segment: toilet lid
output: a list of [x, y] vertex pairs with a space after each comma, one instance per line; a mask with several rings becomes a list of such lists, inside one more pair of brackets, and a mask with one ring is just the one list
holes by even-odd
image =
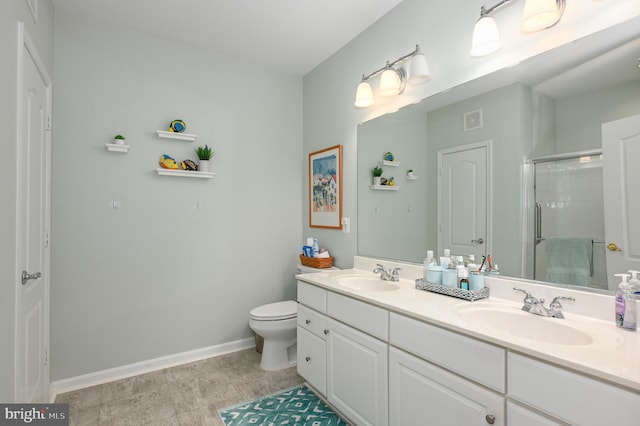
[[251, 319], [260, 320], [267, 320], [271, 321], [289, 319], [297, 316], [297, 302], [290, 300], [289, 301], [285, 301], [268, 304], [257, 307], [250, 311], [250, 315]]

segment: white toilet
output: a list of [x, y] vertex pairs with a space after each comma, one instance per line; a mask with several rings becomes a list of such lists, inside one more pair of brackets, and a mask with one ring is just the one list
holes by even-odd
[[[297, 329], [297, 303], [291, 300], [263, 305], [255, 308], [250, 311], [249, 327], [264, 340], [260, 367], [265, 370], [277, 370], [296, 365], [297, 351], [296, 337]], [[325, 271], [328, 269], [320, 269], [297, 265], [297, 273], [307, 273]], [[330, 269], [339, 269], [334, 267]]]

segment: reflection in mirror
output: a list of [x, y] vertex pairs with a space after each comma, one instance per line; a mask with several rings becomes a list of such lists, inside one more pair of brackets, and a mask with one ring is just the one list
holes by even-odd
[[[640, 70], [637, 66], [640, 53], [639, 25], [636, 19], [545, 53], [522, 63], [431, 97], [394, 113], [361, 124], [358, 129], [358, 249], [360, 255], [421, 263], [429, 249], [441, 253], [445, 247], [460, 255], [491, 255], [503, 275], [598, 289], [614, 289], [618, 283], [606, 278], [627, 269], [640, 269], [638, 264], [617, 262], [615, 270], [607, 270], [610, 254], [607, 249], [609, 235], [605, 234], [607, 188], [602, 178], [607, 156], [603, 151], [603, 127], [607, 123], [640, 114]], [[392, 192], [372, 186], [372, 170], [388, 151], [393, 152], [396, 164], [382, 164], [384, 178], [394, 178], [396, 188]], [[483, 177], [481, 155], [453, 156], [448, 154], [474, 151], [479, 145], [488, 150], [487, 177]], [[630, 224], [622, 241], [640, 239], [640, 224]], [[621, 251], [617, 259], [633, 257], [632, 244], [627, 244], [629, 253]], [[408, 169], [413, 169], [415, 179], [407, 179]]]

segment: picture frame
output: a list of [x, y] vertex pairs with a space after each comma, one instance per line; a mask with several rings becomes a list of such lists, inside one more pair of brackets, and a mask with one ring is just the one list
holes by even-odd
[[342, 229], [341, 219], [342, 215], [342, 145], [337, 145], [322, 150], [310, 153], [308, 166], [309, 174], [309, 226], [317, 228]]

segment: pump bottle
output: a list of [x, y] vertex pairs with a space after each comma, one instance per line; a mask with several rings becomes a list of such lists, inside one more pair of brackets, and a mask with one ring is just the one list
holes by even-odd
[[624, 329], [634, 331], [637, 329], [636, 318], [636, 309], [635, 297], [630, 291], [630, 286], [627, 280], [630, 276], [627, 274], [615, 274], [615, 276], [621, 277], [621, 281], [618, 287], [615, 297], [615, 315], [616, 325]]

